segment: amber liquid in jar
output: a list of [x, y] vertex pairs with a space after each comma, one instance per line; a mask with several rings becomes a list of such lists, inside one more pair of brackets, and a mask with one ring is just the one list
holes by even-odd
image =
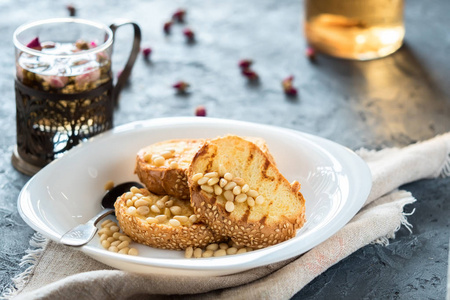
[[362, 60], [368, 60], [386, 56], [396, 51], [402, 44], [405, 32], [403, 20], [403, 10], [404, 0], [305, 0], [305, 21], [304, 25], [305, 33], [308, 44], [320, 52], [340, 58]]

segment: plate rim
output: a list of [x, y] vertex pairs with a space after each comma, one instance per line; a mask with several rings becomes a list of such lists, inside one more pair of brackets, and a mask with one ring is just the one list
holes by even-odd
[[[239, 268], [250, 269], [285, 260], [305, 253], [319, 244], [325, 241], [341, 229], [353, 218], [361, 208], [365, 201], [360, 200], [357, 206], [351, 206], [351, 213], [348, 213], [339, 219], [333, 218], [334, 222], [339, 221], [339, 225], [332, 228], [328, 228], [326, 237], [317, 242], [301, 253], [291, 253], [294, 251], [288, 251], [289, 256], [281, 258], [269, 258], [273, 253], [289, 246], [283, 246], [288, 241], [256, 251], [240, 255], [239, 261], [231, 256], [215, 258], [201, 259], [206, 262], [199, 265], [197, 259], [195, 264], [189, 263], [180, 263], [181, 259], [165, 258], [155, 258], [126, 256], [114, 253], [107, 253], [113, 259], [117, 259], [125, 263], [129, 263], [138, 264], [143, 266], [183, 270], [217, 270], [218, 266], [223, 272]], [[84, 147], [88, 147], [92, 143], [118, 134], [122, 134], [139, 129], [145, 129], [152, 128], [156, 125], [169, 125], [187, 123], [199, 123], [199, 125], [211, 124], [220, 125], [231, 124], [245, 126], [261, 127], [276, 131], [280, 130], [288, 134], [300, 136], [309, 140], [314, 144], [324, 149], [322, 143], [346, 154], [348, 159], [359, 165], [360, 169], [368, 179], [362, 185], [358, 187], [360, 193], [362, 192], [364, 196], [359, 195], [357, 196], [366, 199], [370, 192], [372, 185], [371, 173], [367, 163], [354, 152], [346, 147], [324, 138], [297, 130], [279, 127], [277, 126], [243, 121], [213, 118], [185, 117], [170, 117], [168, 118], [160, 118], [130, 122], [116, 127], [106, 132], [92, 138], [88, 141], [78, 145], [69, 151], [64, 157], [68, 154], [72, 155]], [[40, 172], [39, 172], [26, 183], [19, 194], [17, 202], [19, 213], [26, 223], [31, 227], [53, 241], [58, 242], [57, 235], [51, 237], [33, 222], [23, 211], [22, 206], [25, 197], [24, 194]], [[105, 250], [87, 244], [77, 249], [95, 258], [105, 254]], [[59, 159], [52, 162], [43, 169], [50, 169], [59, 164]], [[352, 198], [356, 198], [357, 194], [353, 193]], [[208, 264], [212, 259], [215, 264]]]

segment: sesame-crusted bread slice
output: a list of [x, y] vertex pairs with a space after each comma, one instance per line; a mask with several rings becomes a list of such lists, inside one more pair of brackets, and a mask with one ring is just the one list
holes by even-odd
[[[138, 176], [141, 182], [152, 192], [159, 195], [170, 195], [185, 200], [190, 199], [190, 195], [186, 173], [194, 156], [200, 148], [208, 140], [204, 139], [175, 139], [156, 143], [139, 150], [137, 154], [135, 172]], [[254, 137], [246, 137], [246, 139], [252, 141], [261, 148], [263, 152], [267, 154], [270, 160], [274, 162], [273, 158], [269, 152], [266, 142], [263, 139]]]
[[211, 243], [222, 241], [221, 238], [216, 237], [213, 233], [194, 212], [189, 202], [169, 196], [160, 196], [153, 194], [144, 188], [140, 189], [133, 186], [129, 192], [125, 193], [116, 200], [115, 205], [115, 213], [121, 229], [127, 235], [136, 242], [158, 248], [174, 250], [183, 250], [189, 247], [204, 247]]
[[230, 237], [233, 242], [240, 245], [255, 248], [263, 248], [290, 239], [296, 235], [296, 230], [302, 227], [305, 221], [305, 202], [300, 190], [300, 185], [297, 181], [291, 185], [261, 149], [253, 143], [237, 136], [225, 136], [206, 142], [194, 157], [188, 173], [188, 177], [191, 194], [191, 203], [196, 213], [205, 217], [205, 221], [217, 235]]

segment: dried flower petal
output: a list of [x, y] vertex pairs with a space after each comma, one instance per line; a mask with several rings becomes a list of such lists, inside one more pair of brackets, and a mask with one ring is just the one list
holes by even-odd
[[97, 47], [97, 43], [95, 41], [91, 41], [89, 44], [89, 48], [93, 48]]
[[56, 88], [62, 88], [66, 85], [68, 81], [68, 77], [64, 76], [42, 76], [43, 80], [48, 83], [51, 87]]
[[244, 59], [239, 62], [239, 67], [244, 70], [247, 69], [251, 68], [250, 67], [253, 63], [253, 61], [248, 59]]
[[315, 61], [316, 57], [316, 52], [314, 48], [309, 46], [309, 48], [308, 46], [305, 53], [309, 60], [314, 61]]
[[182, 81], [180, 81], [176, 83], [173, 85], [173, 89], [174, 88], [180, 93], [185, 93], [188, 87], [190, 86], [189, 83]]
[[258, 80], [259, 77], [257, 73], [250, 69], [243, 69], [242, 72], [242, 74], [250, 80]]
[[198, 116], [205, 117], [206, 115], [206, 108], [203, 106], [201, 105], [197, 107], [195, 111], [195, 115]]
[[185, 10], [180, 8], [173, 13], [172, 18], [175, 22], [182, 23], [184, 23], [184, 19], [186, 14], [186, 12]]
[[57, 45], [53, 42], [49, 41], [45, 42], [43, 42], [41, 43], [41, 47], [44, 49], [49, 49], [57, 47], [55, 46]]
[[42, 50], [42, 46], [41, 45], [38, 37], [35, 38], [26, 45], [26, 47], [36, 50]]
[[170, 34], [172, 25], [174, 23], [171, 21], [167, 21], [169, 22], [164, 23], [163, 29], [165, 33], [166, 34]]
[[189, 28], [185, 28], [183, 31], [183, 33], [188, 40], [189, 41], [193, 41], [195, 37], [195, 35], [193, 31]]
[[144, 58], [147, 59], [149, 58], [151, 53], [152, 53], [152, 49], [150, 48], [143, 48], [142, 51]]
[[89, 49], [89, 45], [86, 41], [79, 39], [81, 40], [77, 40], [75, 44], [76, 48], [80, 50], [87, 50]]
[[291, 96], [296, 96], [297, 94], [297, 89], [292, 85], [294, 77], [293, 76], [289, 76], [282, 81], [282, 86], [284, 91], [286, 95]]
[[76, 10], [74, 6], [72, 5], [67, 5], [66, 7], [69, 13], [69, 16], [75, 16], [76, 14]]
[[101, 74], [100, 69], [96, 68], [89, 67], [85, 69], [86, 73], [79, 75], [75, 77], [75, 84], [80, 87], [82, 87], [86, 84], [91, 83], [97, 81], [100, 77]]

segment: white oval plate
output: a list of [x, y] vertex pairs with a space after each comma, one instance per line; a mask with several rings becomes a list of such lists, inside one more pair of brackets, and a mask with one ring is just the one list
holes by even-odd
[[110, 252], [102, 248], [97, 235], [90, 243], [78, 249], [95, 259], [113, 267], [133, 272], [203, 276], [226, 275], [277, 262], [302, 254], [329, 238], [347, 223], [361, 208], [371, 190], [371, 175], [366, 163], [352, 151], [326, 139], [287, 129], [245, 122], [210, 118], [187, 117], [156, 119], [127, 124], [95, 137], [67, 152], [64, 156], [48, 165], [29, 180], [20, 193], [18, 200], [18, 207], [20, 214], [27, 224], [51, 240], [58, 242], [61, 236], [71, 228], [88, 220], [99, 211], [105, 183], [111, 180], [115, 183], [138, 180], [134, 174], [135, 156], [140, 148], [159, 141], [182, 138], [213, 138], [221, 135], [232, 134], [264, 138], [281, 172], [289, 181], [298, 180], [302, 186], [301, 190], [306, 200], [306, 214], [307, 222], [294, 238], [277, 245], [243, 254], [215, 258], [185, 259], [183, 251], [161, 250], [138, 244], [139, 256], [129, 256]]

